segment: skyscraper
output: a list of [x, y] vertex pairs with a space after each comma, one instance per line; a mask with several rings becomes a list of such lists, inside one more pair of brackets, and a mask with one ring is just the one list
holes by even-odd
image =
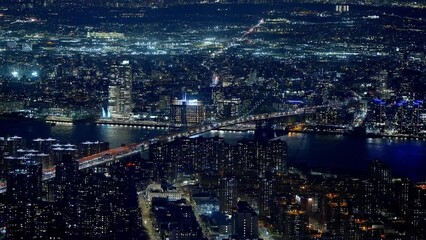
[[127, 118], [131, 115], [133, 106], [132, 94], [132, 90], [133, 78], [132, 68], [129, 61], [123, 61], [120, 63], [116, 63], [112, 64], [111, 69], [109, 90], [108, 103], [108, 112], [107, 116], [111, 116], [113, 118]]

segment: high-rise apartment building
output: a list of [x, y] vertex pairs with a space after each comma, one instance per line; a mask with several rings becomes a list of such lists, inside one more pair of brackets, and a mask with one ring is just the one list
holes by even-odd
[[35, 227], [36, 223], [35, 220], [37, 209], [37, 203], [41, 197], [41, 174], [42, 176], [41, 164], [35, 162], [31, 160], [26, 160], [21, 163], [20, 167], [9, 172], [7, 178], [7, 204], [8, 210], [6, 222], [7, 232], [7, 239], [31, 239], [35, 234]]
[[21, 163], [20, 167], [9, 172], [7, 179], [7, 198], [9, 203], [21, 203], [34, 202], [41, 197], [41, 179], [42, 171], [41, 164], [31, 160], [26, 160]]
[[232, 176], [228, 175], [230, 176], [224, 176], [220, 178], [219, 195], [219, 210], [224, 213], [231, 214], [232, 210], [236, 205], [238, 200], [238, 181], [236, 177]]
[[243, 240], [250, 239], [250, 240], [254, 239], [258, 239], [259, 235], [258, 226], [258, 216], [254, 210], [247, 202], [243, 201], [239, 201], [236, 206], [232, 213], [233, 227], [233, 239]]
[[274, 184], [275, 182], [272, 173], [268, 172], [265, 177], [259, 179], [259, 195], [258, 199], [259, 215], [264, 218], [269, 217], [271, 213], [271, 207], [273, 202], [274, 192]]
[[72, 148], [64, 149], [66, 148], [54, 148], [53, 152], [56, 164], [55, 190], [55, 200], [60, 201], [65, 200], [65, 196], [67, 191], [69, 191], [72, 186], [78, 175], [78, 162], [75, 157], [77, 150]]
[[405, 178], [401, 178], [397, 179], [393, 179], [392, 181], [394, 196], [394, 209], [397, 213], [399, 216], [403, 216], [406, 214], [407, 210], [410, 206], [410, 203], [412, 199], [412, 188], [413, 188], [412, 184], [410, 180]]
[[93, 141], [95, 142], [85, 141], [87, 142], [83, 142], [78, 145], [79, 156], [80, 158], [88, 156], [101, 152], [105, 151], [109, 149], [109, 143], [107, 142]]
[[[389, 207], [390, 201], [392, 177], [390, 169], [382, 162], [378, 160], [375, 160], [369, 164], [369, 181], [372, 185], [373, 189], [373, 209], [375, 211], [380, 210], [384, 210]], [[375, 207], [379, 209], [374, 209]]]
[[309, 220], [307, 215], [306, 215], [304, 211], [302, 211], [294, 209], [295, 210], [291, 210], [284, 213], [283, 231], [283, 235], [285, 240], [300, 240], [304, 239], [307, 235], [308, 231]]

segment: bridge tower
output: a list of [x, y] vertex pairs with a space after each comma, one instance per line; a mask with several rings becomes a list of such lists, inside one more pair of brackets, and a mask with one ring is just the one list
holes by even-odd
[[273, 129], [274, 123], [273, 119], [264, 119], [266, 120], [261, 120], [255, 121], [256, 126], [255, 131], [255, 138], [258, 139], [268, 140], [273, 138], [276, 137], [276, 133], [274, 127]]

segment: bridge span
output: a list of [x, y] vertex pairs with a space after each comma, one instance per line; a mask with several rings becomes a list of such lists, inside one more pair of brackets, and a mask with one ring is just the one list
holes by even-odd
[[[138, 144], [131, 144], [127, 146], [112, 149], [79, 159], [79, 169], [81, 170], [92, 167], [112, 162], [119, 161], [127, 157], [140, 153], [149, 149], [149, 145], [158, 141], [165, 142], [169, 142], [178, 137], [189, 137], [213, 130], [241, 123], [247, 122], [264, 120], [284, 117], [297, 115], [314, 113], [317, 108], [329, 107], [332, 105], [319, 105], [319, 106], [299, 108], [294, 110], [250, 115], [248, 116], [243, 116], [231, 119], [210, 123], [192, 126], [183, 131], [162, 136], [144, 141]], [[43, 169], [43, 174], [42, 179], [43, 181], [55, 178], [55, 171], [54, 167], [49, 169]], [[0, 182], [0, 194], [4, 193], [7, 191], [5, 182]]]

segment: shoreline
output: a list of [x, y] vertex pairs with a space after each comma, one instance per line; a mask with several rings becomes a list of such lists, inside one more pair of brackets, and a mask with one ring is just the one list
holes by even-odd
[[289, 130], [289, 133], [301, 133], [308, 134], [329, 135], [336, 135], [351, 136], [368, 139], [378, 138], [385, 139], [396, 139], [409, 140], [422, 141], [426, 141], [426, 136], [420, 136], [400, 135], [396, 135], [376, 134], [367, 134], [369, 133], [363, 134], [356, 134], [352, 132], [344, 132], [324, 131], [319, 131], [293, 130]]

